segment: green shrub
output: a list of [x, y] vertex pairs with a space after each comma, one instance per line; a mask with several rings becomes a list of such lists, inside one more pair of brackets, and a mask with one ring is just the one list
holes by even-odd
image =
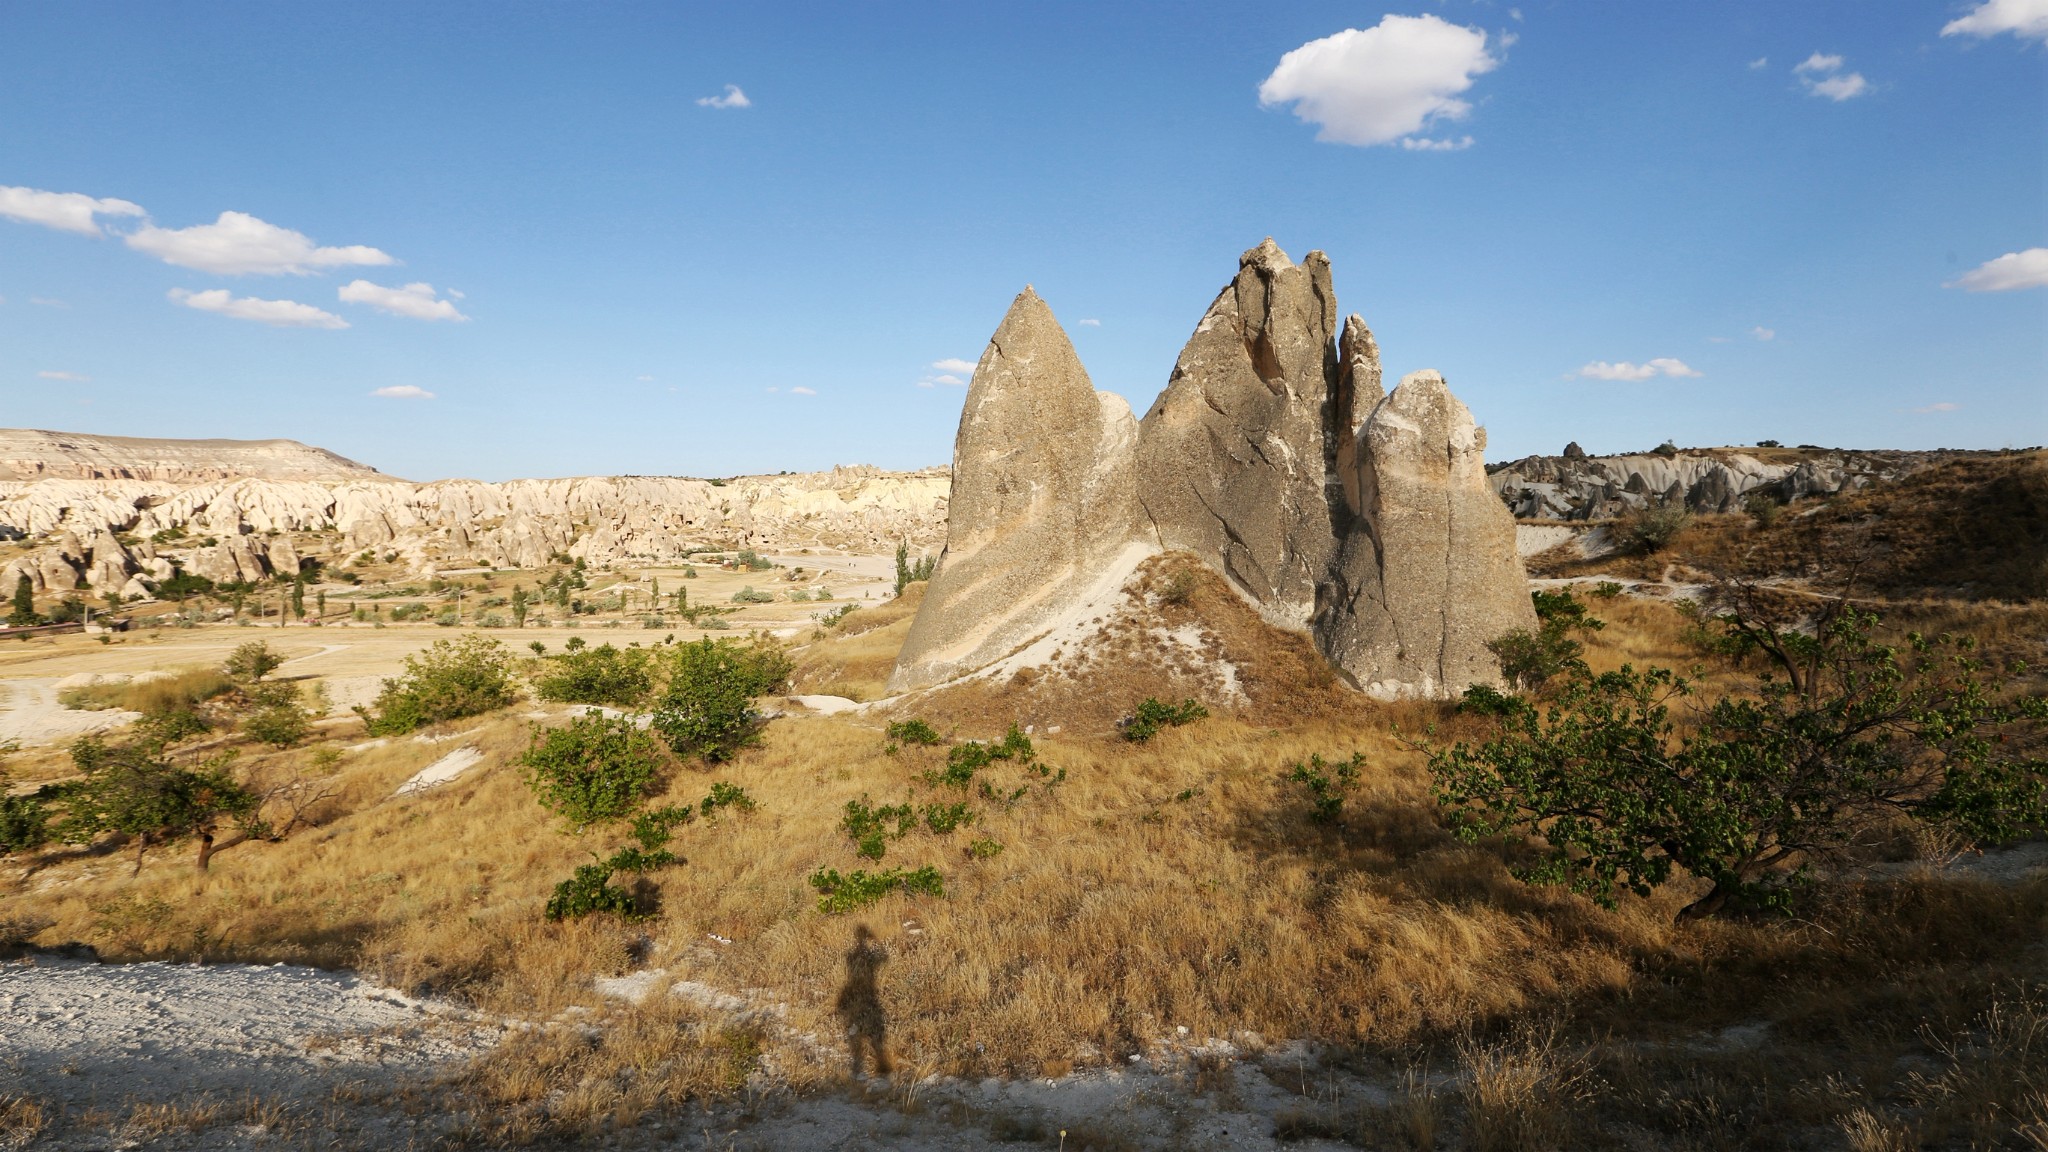
[[1208, 715], [1206, 708], [1190, 697], [1178, 705], [1164, 704], [1156, 698], [1148, 697], [1138, 705], [1132, 716], [1120, 722], [1119, 727], [1126, 741], [1144, 743], [1164, 727], [1184, 725]]
[[519, 757], [525, 781], [540, 803], [578, 828], [618, 819], [632, 813], [664, 764], [660, 742], [625, 718], [610, 719], [593, 709], [555, 729], [535, 725], [528, 748]]
[[949, 804], [925, 806], [922, 811], [922, 820], [926, 827], [935, 834], [947, 835], [964, 826], [971, 825], [978, 817], [977, 813], [963, 801]]
[[237, 682], [253, 684], [259, 682], [284, 662], [283, 657], [271, 651], [266, 642], [258, 640], [244, 643], [234, 649], [222, 667], [223, 673]]
[[1529, 691], [1539, 690], [1556, 675], [1581, 664], [1582, 645], [1568, 634], [1574, 631], [1591, 633], [1603, 629], [1606, 623], [1590, 615], [1583, 604], [1569, 591], [1550, 592], [1538, 589], [1531, 594], [1539, 624], [1537, 632], [1518, 629], [1487, 643], [1487, 647], [1501, 662], [1502, 674], [1510, 683]]
[[980, 860], [992, 859], [1004, 850], [1004, 846], [995, 840], [986, 838], [978, 838], [973, 840], [967, 845], [965, 852], [971, 859]]
[[535, 682], [536, 693], [543, 699], [558, 702], [633, 707], [644, 701], [654, 685], [652, 653], [642, 648], [618, 649], [609, 644], [602, 644], [595, 648], [571, 652], [555, 658]]
[[768, 603], [773, 601], [774, 597], [772, 592], [758, 591], [749, 585], [734, 593], [731, 598], [734, 603]]
[[148, 739], [113, 747], [97, 736], [87, 736], [72, 744], [72, 761], [84, 778], [66, 793], [67, 812], [56, 830], [69, 843], [88, 843], [103, 831], [127, 834], [138, 846], [138, 858], [151, 846], [197, 837], [201, 842], [197, 864], [203, 871], [209, 860], [216, 832], [223, 823], [231, 821], [252, 836], [266, 832], [257, 814], [261, 799], [234, 779], [229, 769], [234, 754], [227, 753], [190, 767], [171, 762], [161, 743]]
[[739, 811], [753, 811], [758, 805], [742, 787], [726, 782], [714, 782], [709, 793], [701, 802], [698, 809], [707, 817], [722, 809], [729, 808]]
[[857, 855], [867, 859], [880, 860], [886, 855], [886, 841], [903, 837], [916, 825], [917, 818], [912, 806], [907, 803], [895, 806], [870, 807], [864, 794], [860, 799], [847, 802], [840, 827], [855, 842]]
[[242, 721], [243, 732], [252, 739], [281, 748], [293, 747], [304, 741], [312, 731], [312, 716], [301, 704], [296, 686], [289, 684], [265, 684], [251, 694], [252, 707]]
[[2048, 728], [2048, 699], [2004, 695], [2012, 674], [1987, 679], [1967, 640], [1910, 636], [1898, 647], [1873, 640], [1874, 618], [1838, 601], [1804, 631], [1730, 613], [1719, 622], [1761, 651], [1773, 668], [1677, 724], [1669, 702], [1691, 694], [1689, 682], [1666, 669], [1626, 667], [1597, 676], [1579, 664], [1548, 710], [1515, 700], [1496, 737], [1481, 745], [1431, 749], [1429, 763], [1438, 799], [1468, 841], [1508, 833], [1536, 838], [1549, 848], [1537, 864], [1516, 871], [1530, 882], [1562, 883], [1607, 905], [1623, 890], [1647, 894], [1681, 868], [1713, 885], [1683, 916], [1709, 915], [1734, 899], [1765, 906], [1783, 904], [1800, 869], [1828, 862], [1904, 817], [1943, 826], [1972, 842], [1995, 843], [2040, 833], [2048, 824], [2048, 763], [2031, 756]]
[[941, 736], [931, 725], [921, 719], [914, 718], [908, 720], [888, 723], [885, 732], [888, 739], [904, 744], [913, 744], [923, 746], [933, 746], [942, 742]]
[[761, 718], [752, 705], [754, 698], [776, 689], [785, 681], [792, 667], [786, 654], [769, 642], [747, 644], [708, 638], [669, 649], [669, 677], [651, 724], [680, 756], [699, 756], [709, 763], [722, 762], [757, 738]]
[[826, 914], [840, 914], [868, 906], [897, 890], [912, 895], [943, 896], [943, 877], [934, 867], [926, 866], [912, 871], [896, 868], [874, 873], [858, 870], [843, 876], [835, 869], [821, 868], [809, 878], [810, 885], [820, 893], [819, 911]]
[[427, 650], [405, 658], [405, 671], [400, 677], [384, 680], [379, 696], [370, 709], [356, 708], [372, 735], [404, 735], [423, 725], [480, 714], [510, 705], [516, 699], [511, 681], [509, 652], [497, 640], [470, 634], [454, 641], [438, 640]]
[[1655, 554], [1667, 548], [1691, 522], [1691, 514], [1681, 505], [1649, 504], [1628, 514], [1617, 527], [1618, 542], [1624, 551], [1643, 555]]
[[895, 595], [900, 598], [909, 583], [927, 581], [934, 575], [939, 558], [937, 555], [926, 555], [913, 562], [909, 560], [907, 542], [899, 543], [895, 556], [896, 577], [895, 582]]
[[545, 916], [553, 922], [599, 912], [615, 913], [629, 919], [634, 918], [639, 904], [633, 894], [609, 883], [617, 869], [612, 861], [607, 860], [577, 867], [571, 879], [559, 882], [545, 907]]
[[32, 851], [50, 842], [52, 813], [44, 793], [52, 790], [47, 787], [35, 794], [23, 795], [0, 794], [0, 856]]
[[1603, 599], [1611, 600], [1621, 595], [1625, 590], [1624, 585], [1619, 582], [1610, 580], [1604, 580], [1596, 583], [1592, 594]]
[[1333, 823], [1341, 817], [1344, 795], [1355, 787], [1365, 761], [1362, 753], [1355, 752], [1349, 759], [1327, 762], [1318, 754], [1312, 755], [1308, 763], [1295, 763], [1285, 779], [1302, 786], [1308, 794], [1310, 805], [1310, 819], [1319, 823]]

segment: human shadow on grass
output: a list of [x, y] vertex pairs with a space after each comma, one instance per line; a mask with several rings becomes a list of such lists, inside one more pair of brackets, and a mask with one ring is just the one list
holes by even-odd
[[887, 959], [886, 951], [866, 924], [856, 927], [853, 946], [845, 956], [847, 975], [836, 1002], [836, 1011], [845, 1025], [848, 1038], [851, 1076], [857, 1080], [864, 1078], [871, 1062], [875, 1074], [887, 1076], [892, 1069], [886, 1038], [887, 1020], [878, 992], [878, 971]]

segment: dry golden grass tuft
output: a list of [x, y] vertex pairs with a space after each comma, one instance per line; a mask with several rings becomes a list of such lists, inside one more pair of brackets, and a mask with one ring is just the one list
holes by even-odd
[[792, 693], [834, 695], [861, 701], [879, 699], [885, 694], [887, 680], [928, 585], [922, 581], [906, 586], [903, 595], [873, 608], [862, 606], [847, 616], [832, 631], [817, 631], [810, 642], [792, 650], [794, 666], [790, 680]]

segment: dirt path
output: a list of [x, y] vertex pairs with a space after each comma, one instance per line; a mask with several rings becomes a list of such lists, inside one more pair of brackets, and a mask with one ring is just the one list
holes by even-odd
[[127, 724], [139, 718], [139, 713], [119, 710], [73, 711], [59, 704], [55, 677], [13, 679], [0, 682], [5, 697], [0, 697], [0, 742], [13, 741], [26, 745], [64, 742], [91, 732], [101, 731]]

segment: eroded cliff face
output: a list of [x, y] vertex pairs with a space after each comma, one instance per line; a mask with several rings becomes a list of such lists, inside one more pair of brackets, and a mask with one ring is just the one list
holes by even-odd
[[1759, 493], [1779, 502], [1842, 493], [1901, 478], [1958, 453], [1943, 451], [1869, 451], [1822, 449], [1683, 449], [1667, 455], [1655, 453], [1589, 456], [1572, 443], [1561, 456], [1531, 456], [1490, 468], [1490, 483], [1516, 518], [1532, 520], [1586, 521], [1615, 518], [1649, 505], [1672, 505], [1707, 514], [1740, 511], [1751, 494]]
[[248, 478], [279, 479], [333, 479], [380, 476], [377, 470], [322, 449], [291, 440], [166, 439], [108, 436], [29, 429], [0, 429], [0, 479], [128, 479], [191, 483]]
[[217, 580], [246, 580], [298, 569], [300, 546], [320, 545], [331, 563], [369, 549], [416, 572], [475, 566], [530, 569], [564, 553], [598, 567], [682, 561], [690, 548], [838, 549], [867, 554], [892, 551], [900, 540], [918, 551], [936, 546], [943, 538], [949, 483], [944, 469], [900, 474], [857, 465], [828, 472], [737, 478], [724, 482], [662, 477], [593, 477], [489, 483], [459, 480], [420, 484], [389, 480], [297, 481], [246, 478], [197, 484], [135, 480], [0, 481], [0, 535], [31, 547], [0, 568], [0, 587], [26, 574], [39, 592], [89, 587], [142, 595], [140, 579], [166, 579], [176, 560], [185, 570]]
[[[1083, 634], [1146, 553], [1184, 551], [1221, 575], [1270, 625], [1310, 633], [1322, 655], [1367, 693], [1382, 697], [1452, 697], [1474, 683], [1498, 683], [1500, 666], [1485, 644], [1512, 629], [1536, 626], [1511, 517], [1486, 478], [1483, 433], [1437, 373], [1416, 373], [1384, 394], [1377, 343], [1360, 318], [1349, 317], [1339, 338], [1329, 264], [1320, 252], [1295, 265], [1270, 239], [1241, 255], [1238, 273], [1211, 304], [1180, 356], [1166, 387], [1137, 428], [1134, 468], [1126, 463], [1126, 438], [1096, 419], [1086, 378], [1062, 332], [1024, 370], [999, 353], [1015, 342], [1023, 304], [1047, 333], [1059, 333], [1048, 309], [1027, 290], [977, 367], [956, 450], [949, 548], [890, 683], [899, 691], [1012, 664]], [[1128, 499], [1112, 487], [1128, 474]]]

